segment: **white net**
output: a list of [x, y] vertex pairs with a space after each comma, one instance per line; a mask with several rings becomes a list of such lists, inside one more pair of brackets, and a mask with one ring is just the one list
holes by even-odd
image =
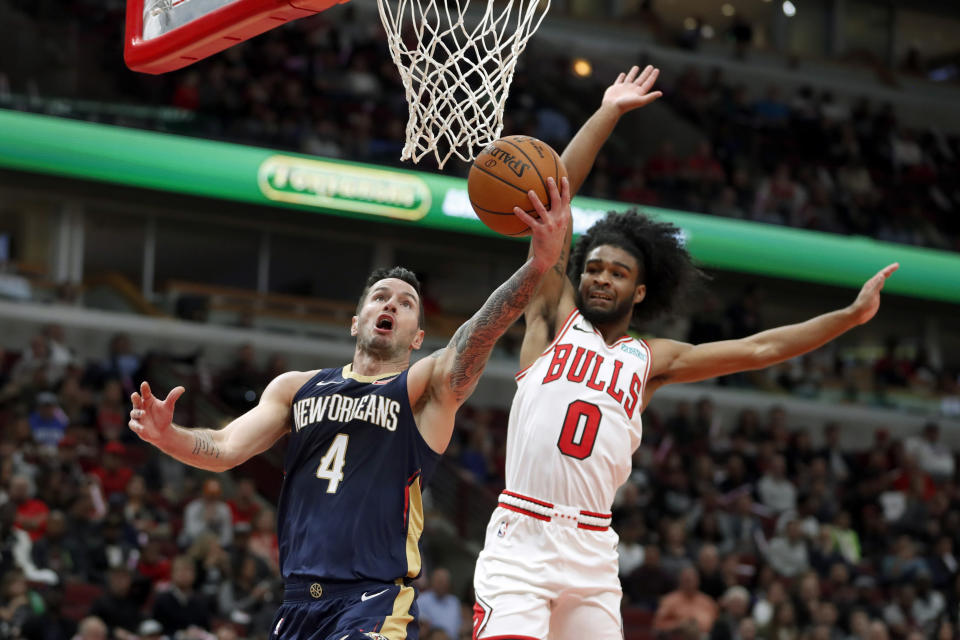
[[503, 111], [518, 58], [549, 9], [550, 0], [478, 0], [486, 5], [482, 15], [467, 15], [471, 0], [377, 0], [393, 59], [400, 73], [409, 107], [406, 140], [400, 159], [416, 161], [433, 152], [441, 168], [452, 154], [470, 163], [476, 149], [500, 137], [503, 125]]

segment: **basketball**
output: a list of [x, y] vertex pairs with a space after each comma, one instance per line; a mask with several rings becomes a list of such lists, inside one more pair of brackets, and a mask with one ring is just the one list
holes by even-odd
[[529, 136], [515, 135], [497, 139], [484, 148], [474, 161], [468, 176], [468, 192], [471, 204], [478, 217], [486, 226], [500, 234], [517, 237], [527, 235], [531, 232], [527, 224], [514, 215], [513, 210], [516, 206], [536, 216], [528, 195], [529, 190], [534, 190], [546, 208], [550, 203], [546, 178], [553, 177], [560, 189], [560, 178], [568, 175], [558, 154], [546, 143]]

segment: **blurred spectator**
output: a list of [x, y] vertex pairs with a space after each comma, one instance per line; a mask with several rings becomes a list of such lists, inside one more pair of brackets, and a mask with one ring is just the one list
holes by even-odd
[[163, 544], [158, 534], [149, 536], [137, 564], [137, 574], [153, 584], [164, 583], [171, 579], [171, 559], [163, 553]]
[[102, 466], [98, 465], [90, 471], [91, 475], [96, 478], [104, 495], [109, 501], [113, 496], [125, 494], [129, 482], [133, 475], [133, 470], [125, 463], [126, 447], [118, 441], [109, 441], [103, 448]]
[[75, 533], [69, 530], [66, 516], [62, 511], [54, 510], [48, 514], [46, 530], [43, 536], [39, 538], [33, 546], [31, 554], [36, 567], [42, 569], [47, 569], [62, 577], [81, 575], [85, 575], [88, 566], [85, 546], [75, 538]]
[[422, 619], [426, 620], [432, 627], [442, 629], [451, 638], [458, 638], [461, 626], [461, 613], [459, 600], [450, 591], [451, 585], [449, 572], [446, 568], [438, 567], [431, 573], [429, 585], [429, 589], [419, 595], [417, 601]]
[[727, 588], [722, 574], [720, 570], [720, 557], [716, 546], [709, 544], [705, 544], [699, 549], [696, 568], [699, 576], [700, 590], [718, 602]]
[[786, 477], [786, 462], [783, 456], [777, 454], [771, 462], [768, 472], [762, 476], [757, 485], [757, 492], [761, 502], [774, 512], [779, 513], [796, 508], [797, 494], [796, 486]]
[[44, 605], [42, 611], [33, 614], [26, 619], [20, 629], [21, 637], [25, 640], [72, 640], [77, 630], [77, 623], [63, 613], [64, 595], [63, 586], [59, 584], [48, 587], [42, 594]]
[[953, 452], [947, 447], [939, 442], [939, 426], [935, 423], [929, 423], [924, 426], [922, 437], [916, 437], [908, 438], [906, 442], [906, 450], [908, 454], [914, 456], [920, 469], [931, 476], [936, 480], [944, 481], [953, 477], [955, 470], [955, 460]]
[[8, 499], [16, 507], [16, 527], [29, 535], [31, 542], [36, 541], [44, 534], [50, 509], [44, 502], [34, 497], [35, 489], [32, 480], [25, 475], [15, 475], [10, 479], [8, 495]]
[[690, 628], [698, 629], [701, 634], [709, 633], [718, 615], [718, 609], [715, 601], [707, 595], [699, 591], [699, 577], [695, 568], [688, 565], [681, 570], [678, 579], [678, 588], [661, 599], [653, 621], [654, 629], [661, 631], [679, 631]]
[[123, 387], [118, 379], [109, 379], [105, 383], [100, 395], [100, 399], [96, 412], [96, 424], [103, 440], [110, 442], [120, 440], [125, 433], [128, 417], [127, 407], [124, 400]]
[[219, 610], [230, 618], [233, 623], [244, 625], [250, 634], [257, 635], [270, 631], [271, 623], [279, 603], [279, 582], [263, 574], [255, 556], [247, 554], [239, 561], [239, 565], [234, 565], [233, 579], [222, 581], [218, 595]]
[[141, 357], [134, 353], [129, 336], [123, 333], [118, 333], [111, 339], [108, 356], [103, 368], [104, 378], [115, 378], [120, 381], [125, 395], [128, 395], [139, 388]]
[[787, 640], [794, 640], [800, 638], [800, 629], [797, 623], [794, 604], [788, 600], [778, 604], [774, 610], [773, 617], [766, 634], [770, 639]]
[[73, 640], [108, 640], [108, 629], [104, 622], [96, 616], [89, 616], [81, 620], [78, 626], [78, 630], [77, 634]]
[[222, 488], [219, 480], [215, 478], [207, 478], [203, 484], [202, 496], [190, 502], [184, 512], [183, 528], [179, 538], [179, 543], [182, 547], [190, 545], [202, 532], [209, 531], [217, 535], [221, 545], [227, 547], [231, 545], [233, 532], [233, 520], [231, 511], [227, 503], [222, 500]]
[[904, 637], [911, 631], [916, 629], [917, 621], [913, 618], [916, 590], [914, 585], [906, 583], [901, 585], [895, 590], [896, 597], [883, 609], [883, 619], [897, 637]]
[[157, 620], [150, 618], [140, 623], [137, 630], [137, 635], [140, 640], [166, 640], [167, 636], [163, 635], [163, 627]]
[[619, 536], [619, 541], [617, 549], [618, 555], [618, 572], [622, 579], [627, 576], [644, 563], [644, 548], [640, 541], [644, 526], [642, 517], [638, 514], [632, 514], [617, 524], [615, 528]]
[[916, 547], [912, 538], [907, 535], [901, 535], [896, 540], [889, 554], [882, 559], [881, 568], [881, 575], [886, 582], [891, 583], [915, 579], [917, 574], [922, 571], [929, 572], [926, 562], [916, 554]]
[[625, 594], [630, 602], [654, 610], [660, 597], [670, 591], [674, 584], [672, 577], [663, 568], [660, 561], [661, 557], [659, 548], [655, 545], [649, 545], [644, 548], [643, 563], [636, 569], [622, 580]]
[[209, 628], [210, 618], [210, 603], [194, 591], [194, 583], [196, 579], [196, 569], [193, 560], [186, 555], [176, 556], [172, 563], [171, 581], [169, 588], [156, 596], [153, 607], [153, 617], [162, 625], [166, 634], [171, 636], [176, 632], [194, 625], [204, 629]]
[[710, 631], [709, 640], [733, 640], [742, 638], [741, 625], [743, 620], [747, 617], [750, 603], [750, 594], [743, 586], [735, 586], [727, 589], [720, 600], [721, 611]]
[[125, 566], [117, 566], [110, 569], [107, 576], [107, 590], [93, 604], [90, 610], [90, 614], [99, 617], [107, 626], [111, 635], [116, 638], [127, 639], [135, 634], [141, 621], [140, 604], [131, 594], [132, 576], [131, 570]]
[[239, 348], [232, 364], [226, 369], [220, 373], [218, 386], [221, 399], [235, 412], [241, 413], [256, 405], [260, 394], [266, 384], [263, 374], [256, 366], [255, 355], [252, 345], [246, 344]]
[[232, 512], [232, 521], [234, 525], [242, 522], [251, 524], [262, 508], [260, 501], [257, 495], [255, 481], [249, 477], [240, 477], [235, 484], [234, 496], [226, 502]]
[[952, 577], [960, 574], [960, 564], [954, 553], [954, 543], [952, 537], [944, 535], [937, 540], [931, 556], [926, 559], [933, 583], [938, 588], [948, 587]]
[[753, 213], [753, 218], [759, 221], [780, 224], [788, 224], [792, 221], [799, 219], [801, 212], [807, 201], [807, 194], [805, 189], [792, 178], [789, 166], [785, 164], [779, 164], [773, 175], [762, 180], [757, 192]]
[[782, 533], [771, 540], [766, 552], [767, 561], [779, 575], [789, 578], [795, 577], [809, 568], [809, 559], [806, 542], [803, 538], [800, 523], [797, 519], [791, 519], [786, 524]]
[[36, 409], [30, 414], [29, 421], [34, 440], [40, 445], [45, 447], [56, 448], [59, 442], [64, 436], [68, 423], [68, 418], [60, 407], [56, 394], [49, 392], [42, 392], [36, 395]]
[[929, 571], [921, 570], [916, 574], [916, 596], [910, 611], [912, 618], [924, 636], [929, 638], [934, 636], [938, 621], [946, 611], [946, 602], [942, 594], [932, 588], [932, 577]]
[[248, 550], [259, 557], [269, 565], [274, 572], [279, 570], [279, 552], [278, 539], [276, 531], [276, 513], [271, 509], [263, 509], [258, 515], [254, 523], [254, 527], [248, 542]]

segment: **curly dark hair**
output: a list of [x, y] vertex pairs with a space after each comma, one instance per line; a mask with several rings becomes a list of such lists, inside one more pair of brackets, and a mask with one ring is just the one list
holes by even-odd
[[421, 285], [415, 273], [401, 266], [395, 266], [391, 268], [380, 268], [376, 269], [368, 276], [358, 302], [356, 314], [359, 315], [361, 309], [372, 286], [377, 282], [384, 279], [392, 278], [399, 279], [411, 285], [416, 291], [419, 303], [419, 328], [423, 326], [425, 318], [422, 298]]
[[568, 275], [577, 290], [587, 255], [597, 246], [610, 245], [623, 249], [635, 257], [639, 266], [637, 282], [647, 284], [646, 297], [634, 307], [630, 327], [635, 328], [658, 317], [676, 312], [687, 294], [689, 286], [698, 282], [705, 276], [694, 263], [685, 247], [682, 230], [670, 223], [658, 221], [636, 210], [624, 212], [610, 211], [578, 239], [572, 251], [568, 267]]

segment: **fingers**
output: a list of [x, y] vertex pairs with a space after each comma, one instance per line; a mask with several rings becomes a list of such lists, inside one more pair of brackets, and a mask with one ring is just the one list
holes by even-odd
[[141, 384], [140, 390], [144, 403], [150, 401], [153, 397], [149, 384], [145, 380]]
[[896, 262], [887, 266], [881, 270], [881, 273], [885, 279], [886, 278], [899, 269], [900, 263]]
[[[552, 210], [556, 209], [558, 203], [562, 203], [561, 195], [556, 182], [553, 177], [547, 177], [547, 190], [550, 202], [551, 211]], [[562, 179], [566, 181], [566, 178]]]
[[185, 391], [185, 388], [182, 386], [178, 386], [172, 389], [165, 399], [164, 404], [172, 406], [177, 400]]
[[625, 73], [621, 72], [618, 76], [614, 83], [615, 84], [620, 84], [624, 83], [626, 77]]
[[570, 185], [568, 177], [565, 176], [561, 178], [561, 201], [564, 207], [569, 206], [572, 197]]
[[132, 406], [136, 409], [142, 408], [142, 400], [140, 394], [136, 392], [131, 393], [131, 402]]
[[[539, 198], [538, 194], [534, 190], [530, 190], [527, 195], [535, 211], [539, 217], [543, 217], [546, 213], [546, 208]], [[515, 211], [518, 209], [529, 215], [531, 214], [516, 206]]]
[[651, 66], [648, 66], [640, 77], [636, 80], [635, 84], [646, 90], [654, 84], [659, 75], [659, 69]]
[[529, 227], [531, 231], [540, 223], [540, 220], [534, 217], [519, 207], [514, 207], [514, 215]]
[[[634, 76], [633, 82], [639, 86], [642, 86], [647, 80], [655, 68], [648, 64], [638, 76]], [[638, 67], [634, 67], [633, 69], [638, 69]]]
[[640, 70], [638, 66], [634, 65], [631, 68], [626, 77], [627, 82], [633, 83], [636, 79]]
[[139, 421], [132, 419], [128, 423], [128, 427], [133, 431], [139, 435], [143, 431], [144, 427]]

